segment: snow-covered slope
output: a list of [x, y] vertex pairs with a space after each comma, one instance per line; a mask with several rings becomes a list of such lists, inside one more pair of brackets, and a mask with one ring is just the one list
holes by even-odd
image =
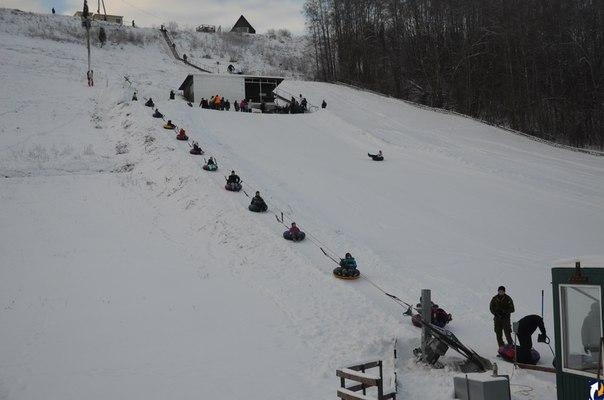
[[232, 64], [239, 71], [245, 74], [258, 74], [262, 75], [291, 77], [301, 79], [312, 75], [312, 64], [308, 62], [308, 57], [306, 53], [306, 39], [303, 37], [261, 34], [244, 34], [227, 32], [219, 33], [205, 33], [197, 32], [191, 28], [180, 28], [176, 27], [168, 27], [169, 35], [176, 45], [179, 52], [188, 56], [190, 62], [215, 73], [227, 73], [227, 67]]
[[[173, 60], [159, 37], [110, 45], [93, 51], [96, 87], [85, 87], [85, 47], [73, 41], [48, 40], [31, 33], [42, 18], [51, 29], [53, 19], [0, 10], [0, 117], [0, 199], [0, 327], [0, 379], [0, 398], [152, 398], [332, 398], [337, 384], [334, 369], [358, 360], [384, 359], [387, 382], [391, 384], [393, 339], [398, 337], [400, 395], [401, 399], [450, 399], [451, 371], [430, 371], [414, 364], [410, 353], [420, 335], [400, 313], [404, 311], [375, 288], [371, 283], [414, 303], [422, 287], [432, 288], [434, 300], [454, 314], [451, 330], [487, 358], [496, 353], [488, 302], [499, 284], [506, 285], [517, 306], [517, 315], [539, 312], [541, 288], [546, 290], [546, 319], [551, 329], [550, 260], [600, 252], [604, 231], [604, 159], [548, 146], [463, 118], [420, 109], [405, 103], [335, 85], [298, 81], [284, 82], [283, 91], [307, 96], [313, 105], [327, 99], [328, 109], [305, 115], [264, 115], [202, 110], [166, 98], [190, 70]], [[175, 139], [142, 103], [129, 101], [135, 89], [141, 100], [152, 95], [158, 108], [217, 158], [222, 171], [211, 175], [200, 170], [202, 160], [188, 154], [188, 145]], [[258, 215], [247, 212], [248, 197], [223, 190], [223, 175], [233, 168], [243, 177], [246, 192], [261, 190], [272, 213]], [[514, 399], [530, 385], [534, 400], [554, 397], [553, 378], [522, 370], [512, 376]], [[346, 283], [330, 276], [333, 266], [316, 245], [339, 257], [351, 250], [367, 279]], [[272, 215], [282, 211], [309, 234], [309, 240], [295, 244], [280, 239], [283, 228]], [[365, 153], [381, 149], [386, 155], [385, 163], [370, 162]], [[546, 348], [539, 348], [546, 362], [551, 359]]]

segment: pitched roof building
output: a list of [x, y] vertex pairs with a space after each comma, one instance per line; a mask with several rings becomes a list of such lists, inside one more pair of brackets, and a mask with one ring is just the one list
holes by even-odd
[[231, 32], [235, 32], [246, 33], [254, 34], [257, 32], [242, 14], [232, 29]]

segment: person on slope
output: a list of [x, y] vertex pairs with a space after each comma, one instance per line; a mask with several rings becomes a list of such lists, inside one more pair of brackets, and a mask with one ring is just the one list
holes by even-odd
[[186, 132], [182, 127], [176, 137], [176, 139], [182, 141], [187, 141], [188, 139], [188, 135], [187, 137]]
[[348, 269], [356, 269], [357, 267], [356, 261], [352, 256], [350, 253], [346, 253], [344, 259], [340, 259], [339, 265], [343, 268]]
[[88, 86], [90, 87], [94, 86], [93, 71], [94, 70], [91, 70], [87, 71], [87, 76]]
[[224, 102], [224, 108], [226, 111], [230, 111], [231, 104], [230, 103], [228, 99], [227, 98]]
[[174, 100], [175, 98], [175, 94], [173, 90], [170, 90], [169, 97], [170, 100]]
[[160, 113], [158, 109], [155, 109], [155, 111], [153, 115], [154, 118], [163, 118], [163, 114]]
[[138, 101], [137, 94], [136, 90], [133, 94], [132, 99], [132, 101]]
[[322, 109], [326, 109], [327, 105], [327, 103], [324, 99], [322, 102], [322, 106], [321, 104]]
[[210, 157], [206, 164], [202, 166], [202, 169], [208, 171], [216, 171], [218, 168], [216, 161], [212, 158], [214, 157]]
[[241, 180], [239, 176], [236, 173], [235, 175], [235, 171], [231, 171], [231, 173], [228, 178], [227, 181], [228, 184], [240, 184]]
[[149, 98], [147, 101], [146, 103], [145, 101], [145, 106], [153, 108], [155, 105], [152, 99], [153, 98]]
[[515, 310], [512, 298], [506, 294], [505, 286], [499, 286], [497, 295], [492, 298], [489, 308], [494, 317], [494, 331], [496, 335], [497, 342], [499, 347], [504, 346], [502, 335], [504, 332], [508, 345], [513, 345], [513, 342], [511, 334], [511, 320], [510, 322], [511, 315]]
[[234, 103], [234, 110], [237, 112], [239, 112], [240, 108], [239, 103], [237, 100]]
[[255, 196], [252, 198], [250, 206], [250, 210], [255, 211], [261, 211], [263, 212], [268, 210], [268, 206], [267, 205], [261, 196], [259, 191], [256, 191]]
[[287, 240], [290, 240], [295, 242], [303, 240], [305, 237], [305, 233], [300, 230], [297, 226], [295, 222], [291, 222], [291, 226], [288, 230], [283, 233], [283, 237]]
[[296, 235], [300, 233], [301, 231], [294, 221], [293, 223], [292, 221], [291, 226], [289, 229], [289, 231], [292, 235]]
[[190, 154], [197, 155], [201, 155], [204, 153], [202, 149], [201, 149], [196, 141], [192, 143], [192, 149], [190, 150]]
[[166, 124], [164, 126], [165, 129], [169, 129], [172, 130], [176, 128], [177, 127], [173, 124], [171, 120], [168, 120]]
[[377, 154], [372, 154], [368, 153], [368, 156], [372, 158], [375, 161], [383, 161], [384, 159], [383, 155], [381, 150], [379, 150]]
[[539, 327], [541, 334], [538, 335], [538, 342], [547, 342], [548, 340], [543, 320], [539, 315], [527, 315], [518, 321], [518, 332], [517, 332], [519, 344], [517, 348], [516, 358], [519, 363], [530, 364], [534, 363], [531, 352], [533, 348], [532, 335]]

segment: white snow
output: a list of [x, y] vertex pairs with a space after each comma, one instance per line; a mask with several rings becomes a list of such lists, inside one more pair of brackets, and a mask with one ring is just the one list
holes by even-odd
[[[0, 8], [0, 193], [0, 399], [202, 398], [329, 398], [339, 385], [334, 371], [364, 359], [383, 359], [386, 385], [392, 385], [394, 338], [399, 338], [397, 368], [401, 399], [451, 399], [453, 372], [417, 366], [410, 355], [420, 336], [399, 308], [365, 279], [349, 282], [332, 278], [333, 263], [315, 246], [319, 243], [336, 258], [352, 251], [365, 278], [409, 302], [416, 303], [421, 288], [432, 288], [433, 300], [453, 314], [451, 328], [458, 338], [484, 356], [494, 359], [496, 344], [487, 303], [502, 283], [516, 302], [516, 318], [540, 311], [540, 289], [545, 289], [547, 329], [552, 330], [550, 271], [552, 260], [601, 253], [604, 234], [604, 158], [553, 147], [461, 117], [418, 108], [407, 103], [337, 85], [300, 81], [285, 81], [282, 90], [297, 96], [302, 92], [314, 106], [327, 99], [328, 109], [305, 115], [268, 115], [213, 111], [188, 107], [183, 100], [167, 101], [169, 89], [176, 89], [191, 69], [174, 60], [156, 30], [135, 30], [140, 37], [118, 43], [92, 49], [96, 87], [85, 87], [86, 49], [69, 33], [50, 41], [37, 31], [77, 32], [77, 19], [21, 14]], [[219, 161], [220, 170], [212, 175], [201, 170], [202, 158], [188, 155], [188, 144], [176, 141], [142, 102], [151, 95], [159, 109]], [[523, 370], [512, 372], [514, 400], [530, 387], [533, 400], [555, 397], [554, 376]], [[225, 192], [223, 176], [233, 168], [241, 175], [247, 193], [260, 189], [271, 210], [266, 214], [248, 213], [245, 194]], [[282, 211], [310, 235], [305, 242], [291, 243], [280, 238], [284, 227], [273, 217]], [[382, 149], [387, 161], [375, 164], [365, 154]], [[551, 361], [550, 349], [537, 344], [545, 364]], [[499, 363], [501, 373], [512, 373], [510, 365]], [[138, 90], [140, 102], [130, 102], [133, 90]]]

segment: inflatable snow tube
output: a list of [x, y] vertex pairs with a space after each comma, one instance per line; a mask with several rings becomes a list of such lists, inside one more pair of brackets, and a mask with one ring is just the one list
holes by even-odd
[[206, 164], [202, 166], [202, 169], [207, 171], [211, 171], [212, 172], [217, 171], [218, 168], [216, 164]]
[[348, 268], [338, 267], [333, 270], [333, 272], [334, 276], [340, 279], [348, 280], [352, 280], [357, 279], [360, 277], [360, 272], [358, 269], [354, 268]]
[[383, 161], [384, 159], [384, 157], [382, 156], [379, 156], [371, 158], [374, 160], [372, 161]]
[[421, 315], [419, 314], [414, 314], [411, 319], [412, 324], [416, 327], [421, 328], [422, 326], [421, 319], [422, 321]]
[[188, 140], [188, 136], [179, 134], [176, 137], [176, 139], [182, 141], [186, 141]]
[[266, 212], [268, 209], [269, 208], [265, 205], [261, 205], [261, 206], [253, 204], [250, 204], [248, 207], [249, 211], [260, 213], [261, 212]]
[[191, 149], [190, 152], [190, 154], [195, 155], [202, 155], [204, 154], [203, 150], [199, 149]]
[[224, 186], [227, 191], [238, 192], [242, 189], [242, 185], [239, 183], [228, 183]]
[[[515, 354], [516, 350], [516, 346], [512, 345], [507, 345], [505, 346], [501, 346], [498, 351], [499, 356], [504, 360], [510, 362], [514, 362]], [[540, 355], [538, 351], [534, 349], [531, 349], [531, 361], [526, 363], [536, 365], [540, 359]]]
[[163, 129], [174, 130], [176, 128], [175, 125], [168, 124], [166, 123], [163, 127], [165, 128]]
[[301, 241], [305, 239], [305, 233], [301, 231], [299, 233], [293, 234], [288, 230], [283, 233], [283, 237], [284, 239], [292, 241], [297, 242]]
[[153, 114], [153, 118], [163, 118], [163, 114]]

